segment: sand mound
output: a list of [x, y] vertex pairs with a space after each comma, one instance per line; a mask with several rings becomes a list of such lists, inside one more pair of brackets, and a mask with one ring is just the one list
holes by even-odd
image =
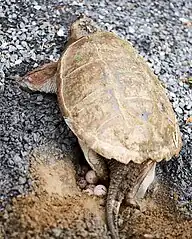
[[4, 230], [4, 234], [10, 238], [49, 238], [52, 236], [58, 238], [78, 238], [78, 236], [89, 238], [106, 238], [107, 234], [107, 231], [104, 220], [104, 208], [100, 205], [104, 202], [98, 198], [89, 196], [81, 193], [76, 184], [75, 173], [74, 166], [70, 157], [59, 158], [49, 152], [48, 154], [44, 151], [34, 153], [31, 162], [31, 173], [34, 183], [34, 189], [29, 195], [18, 197], [13, 200], [12, 206], [5, 217], [6, 219]]

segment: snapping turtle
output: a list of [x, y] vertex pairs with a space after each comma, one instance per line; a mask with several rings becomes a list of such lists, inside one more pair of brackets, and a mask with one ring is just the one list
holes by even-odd
[[101, 179], [106, 179], [110, 170], [110, 181], [106, 206], [107, 220], [109, 228], [114, 239], [118, 238], [117, 216], [121, 202], [125, 198], [128, 204], [138, 207], [138, 199], [143, 197], [154, 176], [156, 163], [164, 159], [168, 160], [174, 155], [178, 154], [182, 145], [180, 133], [173, 109], [157, 77], [153, 74], [145, 61], [134, 49], [130, 43], [109, 32], [101, 31], [91, 19], [84, 16], [76, 20], [71, 27], [69, 39], [64, 51], [58, 62], [49, 63], [32, 71], [18, 81], [21, 85], [34, 91], [51, 92], [57, 93], [59, 105], [62, 113], [67, 124], [77, 137], [85, 157], [90, 165]]

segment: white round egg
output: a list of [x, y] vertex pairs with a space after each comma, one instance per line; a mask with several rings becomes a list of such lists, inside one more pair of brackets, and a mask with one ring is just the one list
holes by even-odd
[[106, 195], [107, 193], [107, 188], [103, 185], [97, 185], [94, 189], [94, 195], [101, 197]]
[[85, 178], [88, 183], [92, 184], [96, 184], [98, 182], [98, 178], [95, 172], [96, 171], [90, 170], [86, 173], [86, 174]]

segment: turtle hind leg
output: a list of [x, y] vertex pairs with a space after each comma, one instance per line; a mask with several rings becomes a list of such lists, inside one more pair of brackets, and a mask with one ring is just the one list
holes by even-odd
[[113, 239], [119, 239], [118, 228], [117, 220], [118, 218], [119, 209], [123, 199], [125, 198], [129, 206], [140, 209], [140, 206], [138, 202], [138, 198], [143, 197], [145, 193], [147, 188], [153, 180], [154, 176], [155, 162], [150, 160], [142, 164], [138, 164], [130, 162], [126, 165], [115, 160], [109, 160], [110, 178], [110, 183], [109, 187], [106, 207], [107, 221], [110, 232]]
[[26, 90], [43, 92], [48, 93], [56, 93], [57, 89], [56, 80], [56, 74], [57, 70], [58, 62], [50, 62], [33, 70], [25, 75], [25, 76], [19, 78], [17, 81], [22, 88]]
[[79, 143], [82, 150], [84, 154], [86, 160], [89, 164], [91, 168], [95, 171], [100, 180], [105, 181], [109, 180], [108, 179], [108, 168], [104, 158], [100, 155], [95, 152], [91, 149], [87, 147], [87, 146], [83, 141], [79, 140]]

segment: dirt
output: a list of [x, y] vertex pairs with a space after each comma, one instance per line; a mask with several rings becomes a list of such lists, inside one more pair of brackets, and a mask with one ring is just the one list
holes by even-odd
[[2, 235], [6, 238], [72, 238], [99, 238], [107, 238], [107, 231], [105, 223], [105, 217], [103, 204], [103, 200], [96, 197], [92, 197], [82, 193], [76, 184], [75, 172], [75, 168], [70, 156], [62, 157], [45, 150], [37, 150], [31, 158], [31, 176], [33, 180], [33, 191], [27, 195], [18, 197], [13, 200], [12, 204], [6, 208], [6, 212], [2, 215], [3, 223]]
[[122, 218], [124, 222], [121, 227], [122, 238], [143, 238], [164, 239], [162, 238], [170, 239], [175, 238], [182, 239], [186, 238], [191, 239], [192, 237], [192, 220], [187, 220], [184, 215], [180, 213], [176, 207], [176, 201], [171, 198], [169, 194], [169, 188], [165, 185], [161, 185], [156, 182], [155, 187], [151, 193], [147, 195], [149, 196], [141, 202], [141, 211], [134, 209], [131, 210], [127, 207], [122, 210]]
[[[5, 211], [0, 216], [0, 238], [10, 239], [15, 238], [75, 238], [110, 238], [110, 234], [107, 230], [105, 219], [105, 210], [104, 205], [105, 200], [85, 194], [77, 187], [76, 180], [76, 170], [74, 162], [74, 157], [68, 156], [63, 156], [60, 152], [52, 151], [48, 148], [38, 149], [31, 154], [31, 167], [30, 174], [33, 181], [33, 188], [30, 193], [18, 197], [13, 199], [12, 204], [7, 206]], [[120, 238], [182, 238], [192, 238], [192, 221], [186, 219], [179, 213], [175, 205], [174, 200], [169, 197], [169, 189], [156, 181], [152, 190], [142, 202], [142, 207], [141, 211], [127, 207], [124, 204], [121, 209], [120, 218]]]

